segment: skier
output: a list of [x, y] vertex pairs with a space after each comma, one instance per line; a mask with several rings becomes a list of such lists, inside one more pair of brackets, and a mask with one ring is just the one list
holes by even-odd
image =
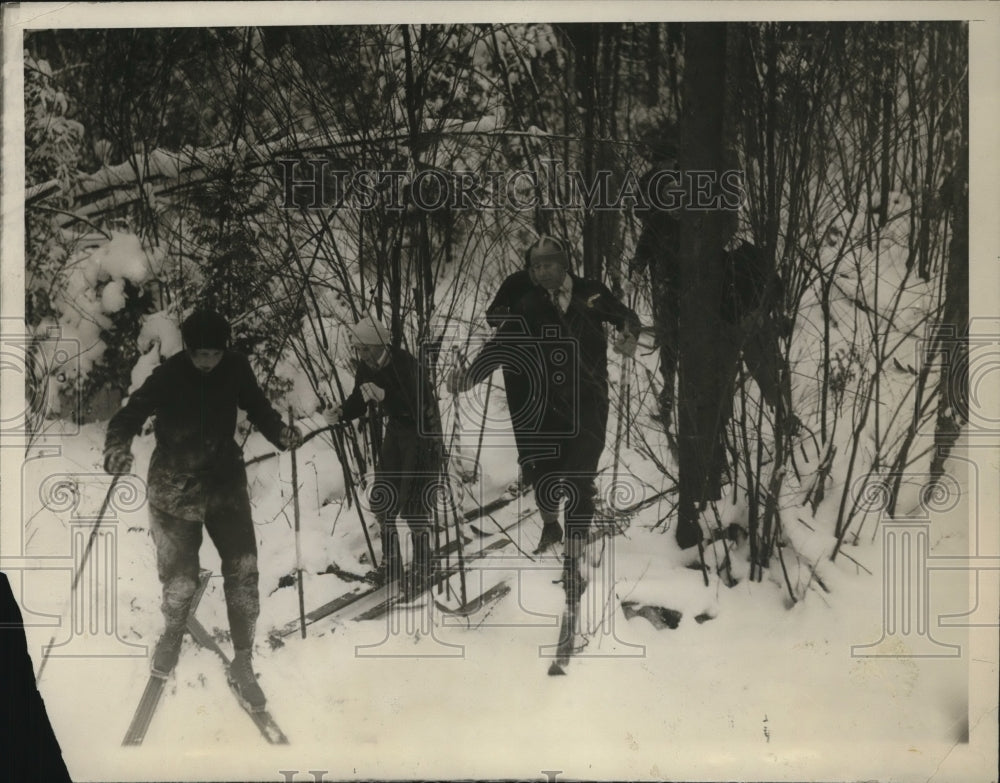
[[198, 581], [203, 526], [208, 532], [221, 558], [228, 618], [235, 654], [228, 674], [241, 698], [253, 709], [263, 709], [266, 700], [252, 667], [252, 646], [259, 609], [257, 548], [241, 451], [234, 438], [238, 407], [246, 411], [248, 418], [271, 443], [284, 450], [297, 448], [302, 438], [297, 428], [285, 425], [260, 388], [246, 356], [229, 349], [230, 326], [222, 316], [211, 310], [197, 310], [181, 324], [184, 350], [160, 364], [109, 423], [104, 450], [104, 470], [115, 475], [132, 470], [131, 442], [148, 418], [154, 414], [156, 446], [150, 460], [147, 483], [151, 529], [156, 548], [165, 628], [155, 647], [151, 664], [153, 673], [165, 677], [173, 670], [178, 658], [190, 606]]
[[528, 281], [522, 277], [508, 288], [505, 323], [465, 370], [458, 370], [448, 379], [451, 390], [466, 391], [499, 367], [528, 370], [531, 385], [526, 391], [533, 411], [524, 411], [515, 424], [524, 478], [533, 488], [544, 527], [536, 553], [541, 553], [564, 538], [559, 522], [559, 505], [565, 499], [564, 519], [568, 541], [565, 550], [566, 586], [582, 591], [578, 570], [582, 547], [594, 513], [597, 466], [605, 444], [609, 408], [606, 323], [612, 323], [621, 333], [614, 345], [616, 351], [630, 356], [635, 349], [640, 323], [637, 315], [614, 297], [604, 285], [572, 274], [567, 246], [559, 239], [545, 234], [527, 249]]
[[518, 486], [524, 482], [523, 466], [530, 453], [531, 426], [530, 421], [533, 404], [531, 374], [532, 353], [528, 342], [516, 339], [528, 334], [522, 315], [517, 310], [518, 304], [531, 289], [537, 287], [526, 254], [525, 259], [525, 268], [510, 275], [502, 282], [493, 300], [486, 310], [486, 322], [495, 329], [496, 336], [510, 338], [505, 341], [511, 353], [502, 368], [506, 400], [518, 454], [519, 474]]
[[[403, 586], [404, 594], [413, 597], [428, 586], [431, 576], [431, 545], [432, 525], [431, 490], [438, 479], [443, 453], [442, 431], [437, 400], [424, 366], [405, 349], [391, 347], [389, 332], [381, 322], [368, 317], [350, 328], [352, 343], [359, 359], [353, 391], [342, 404], [330, 407], [323, 413], [329, 426], [361, 417], [369, 404], [379, 404], [388, 417], [388, 425], [382, 440], [381, 453], [369, 495], [380, 525], [383, 559], [372, 578], [376, 584], [397, 583]], [[405, 520], [410, 532], [412, 545], [412, 564], [404, 582], [396, 516]]]

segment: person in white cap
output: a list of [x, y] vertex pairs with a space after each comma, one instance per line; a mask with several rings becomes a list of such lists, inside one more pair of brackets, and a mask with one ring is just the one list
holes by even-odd
[[353, 391], [341, 405], [327, 409], [323, 415], [330, 426], [360, 417], [371, 403], [379, 406], [388, 419], [373, 483], [370, 489], [370, 500], [381, 527], [382, 561], [372, 578], [378, 584], [401, 581], [403, 571], [396, 519], [401, 516], [410, 530], [413, 555], [411, 567], [403, 586], [407, 594], [416, 595], [428, 586], [431, 576], [431, 541], [433, 509], [429, 507], [430, 489], [438, 477], [443, 451], [440, 416], [436, 397], [425, 369], [415, 357], [402, 348], [392, 348], [389, 332], [381, 322], [368, 317], [349, 329], [353, 346], [359, 359]]

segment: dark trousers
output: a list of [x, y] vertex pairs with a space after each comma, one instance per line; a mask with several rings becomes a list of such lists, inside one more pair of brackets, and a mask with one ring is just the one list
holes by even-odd
[[257, 548], [248, 501], [244, 492], [240, 498], [209, 499], [204, 523], [180, 519], [150, 505], [151, 530], [156, 545], [158, 574], [162, 587], [162, 610], [168, 629], [183, 629], [197, 584], [200, 567], [199, 552], [202, 541], [202, 528], [206, 529], [221, 558], [227, 611], [234, 649], [249, 649], [252, 645], [256, 622], [259, 615]]
[[[538, 508], [543, 517], [555, 518], [558, 514], [560, 503], [564, 501], [565, 526], [568, 533], [576, 529], [586, 534], [595, 512], [597, 466], [604, 450], [609, 410], [608, 383], [604, 380], [581, 385], [577, 391], [578, 397], [561, 406], [554, 406], [548, 411], [542, 431], [528, 450], [529, 457], [523, 462], [524, 480], [532, 486]], [[557, 437], [555, 433], [570, 433], [565, 437]], [[545, 437], [545, 432], [552, 433], [554, 437]]]
[[419, 432], [416, 425], [390, 420], [383, 439], [379, 463], [369, 495], [370, 504], [380, 524], [383, 550], [383, 562], [394, 569], [399, 567], [399, 552], [397, 518], [402, 518], [407, 525], [414, 539], [415, 551], [428, 552], [432, 530], [434, 496], [439, 478], [439, 459], [434, 439]]

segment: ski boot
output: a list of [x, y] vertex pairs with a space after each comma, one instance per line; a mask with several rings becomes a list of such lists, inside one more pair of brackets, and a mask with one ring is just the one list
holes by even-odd
[[523, 494], [527, 489], [525, 481], [523, 468], [519, 466], [517, 478], [513, 482], [509, 483], [505, 491], [508, 496], [513, 499]]
[[699, 524], [696, 520], [686, 519], [679, 519], [675, 533], [675, 537], [678, 545], [681, 549], [687, 549], [696, 546], [704, 540], [704, 534]]
[[172, 672], [178, 660], [185, 628], [181, 627], [169, 627], [161, 634], [155, 646], [151, 661], [151, 673], [156, 676], [165, 678]]
[[543, 522], [543, 526], [539, 543], [532, 554], [538, 555], [542, 554], [563, 540], [563, 531], [558, 521], [558, 512], [539, 511]]
[[266, 704], [266, 698], [257, 681], [256, 675], [253, 669], [250, 650], [236, 650], [228, 672], [229, 681], [238, 697], [242, 701], [253, 711], [263, 711]]
[[380, 588], [386, 585], [389, 580], [388, 576], [389, 572], [388, 564], [383, 560], [377, 567], [369, 572], [365, 576], [365, 581], [376, 588]]

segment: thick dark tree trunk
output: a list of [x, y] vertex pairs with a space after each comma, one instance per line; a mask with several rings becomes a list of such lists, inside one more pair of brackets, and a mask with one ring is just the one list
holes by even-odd
[[[680, 242], [679, 417], [679, 511], [677, 537], [681, 546], [692, 546], [700, 540], [698, 513], [708, 500], [719, 498], [721, 469], [725, 459], [721, 430], [731, 398], [728, 362], [718, 360], [725, 350], [719, 303], [721, 299], [723, 246], [725, 242], [726, 214], [720, 209], [695, 209], [692, 203], [681, 214]], [[725, 166], [724, 137], [726, 55], [726, 28], [725, 24], [698, 23], [686, 25], [684, 87], [681, 127], [680, 169], [685, 172], [722, 172]]]
[[[957, 439], [962, 425], [968, 421], [969, 389], [968, 367], [969, 297], [969, 248], [968, 243], [969, 221], [968, 198], [968, 145], [963, 145], [958, 161], [950, 176], [947, 196], [952, 212], [952, 235], [949, 250], [945, 282], [944, 305], [941, 324], [948, 333], [942, 346], [943, 356], [935, 434], [935, 451], [929, 470], [934, 478], [944, 473], [944, 465]], [[963, 113], [963, 138], [967, 138], [967, 114]]]
[[[562, 29], [574, 51], [573, 65], [574, 73], [573, 85], [579, 100], [574, 108], [580, 111], [581, 158], [579, 168], [585, 183], [592, 184], [606, 171], [614, 172], [617, 168], [610, 140], [617, 137], [616, 116], [616, 101], [618, 93], [619, 54], [618, 45], [622, 33], [621, 26], [616, 24], [587, 23], [563, 25]], [[583, 212], [582, 232], [582, 275], [595, 280], [601, 280], [605, 270], [605, 260], [614, 262], [610, 272], [614, 282], [621, 276], [618, 263], [620, 252], [620, 216], [619, 212], [587, 208]], [[617, 181], [612, 174], [610, 182]], [[612, 185], [609, 196], [615, 192]]]
[[[581, 113], [582, 151], [581, 170], [585, 183], [593, 182], [597, 168], [596, 139], [600, 109], [598, 91], [597, 60], [600, 36], [600, 26], [596, 23], [566, 26], [575, 50], [576, 89], [579, 96]], [[598, 234], [599, 225], [596, 214], [590, 210], [584, 210], [582, 236], [582, 273], [585, 277], [600, 279], [599, 239]]]

